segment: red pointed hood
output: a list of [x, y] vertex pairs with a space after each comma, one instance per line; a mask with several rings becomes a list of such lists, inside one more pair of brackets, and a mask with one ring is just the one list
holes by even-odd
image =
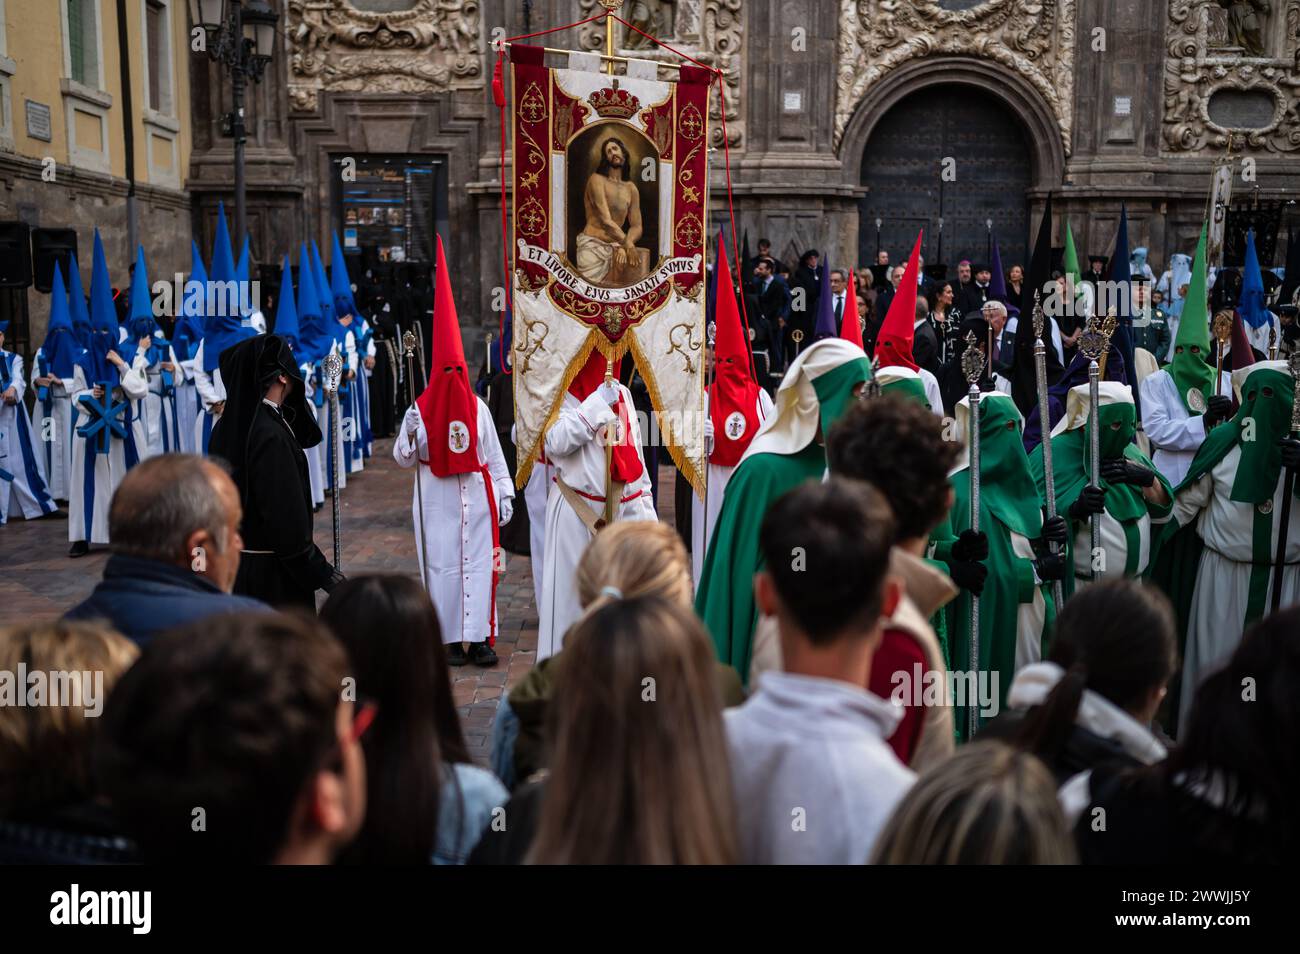
[[459, 324], [441, 238], [437, 235], [435, 293], [432, 333], [432, 347], [429, 382], [416, 402], [425, 426], [429, 452], [429, 465], [436, 476], [443, 477], [480, 470], [477, 445], [477, 399], [470, 384]]
[[847, 286], [840, 333], [840, 337], [851, 342], [860, 348], [864, 348], [861, 322], [857, 313], [855, 279], [854, 270], [850, 268], [847, 278]]
[[901, 287], [896, 290], [878, 336], [875, 351], [878, 367], [903, 366], [915, 371], [920, 370], [913, 357], [913, 349], [919, 255], [923, 232], [919, 232], [901, 282]]
[[593, 347], [585, 363], [575, 376], [567, 389], [577, 400], [582, 401], [588, 397], [603, 383], [607, 365], [607, 360], [598, 348]]
[[1241, 313], [1238, 308], [1234, 313], [1232, 330], [1231, 335], [1230, 370], [1235, 371], [1256, 363], [1254, 352], [1247, 336]]
[[747, 449], [759, 426], [757, 407], [759, 387], [750, 375], [748, 349], [742, 327], [724, 242], [719, 241], [717, 298], [715, 310], [714, 379], [709, 392], [709, 414], [714, 430], [714, 448], [709, 462], [722, 466], [735, 466]]

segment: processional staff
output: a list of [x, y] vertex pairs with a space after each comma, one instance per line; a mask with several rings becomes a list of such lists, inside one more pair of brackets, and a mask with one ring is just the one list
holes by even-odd
[[[979, 381], [984, 369], [984, 358], [980, 351], [975, 334], [972, 330], [966, 336], [967, 347], [962, 356], [961, 368], [969, 384], [970, 430], [968, 441], [970, 462], [969, 468], [970, 490], [970, 529], [977, 535], [980, 531], [980, 390]], [[969, 667], [977, 685], [979, 676], [980, 634], [979, 596], [972, 592], [971, 599], [969, 643]], [[977, 698], [970, 700], [967, 709], [967, 741], [973, 739], [979, 725], [979, 703]]]

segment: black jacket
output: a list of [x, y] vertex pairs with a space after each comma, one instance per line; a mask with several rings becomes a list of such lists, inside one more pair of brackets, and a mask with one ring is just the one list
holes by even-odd
[[[1265, 818], [1236, 818], [1215, 807], [1210, 801], [1171, 784], [1162, 765], [1133, 770], [1104, 766], [1095, 769], [1090, 779], [1090, 805], [1077, 822], [1074, 833], [1083, 864], [1233, 866], [1290, 863], [1299, 846]], [[1096, 822], [1104, 818], [1104, 829]]]
[[43, 818], [34, 820], [0, 820], [0, 865], [115, 865], [135, 863], [138, 859], [135, 844], [120, 834], [111, 813], [100, 805], [88, 804], [51, 812]]
[[[1122, 769], [1139, 767], [1141, 763], [1126, 752], [1117, 741], [1101, 736], [1082, 726], [1075, 724], [1064, 746], [1055, 758], [1044, 761], [1052, 772], [1059, 786], [1081, 772], [1094, 770], [1103, 765], [1112, 765]], [[999, 738], [1009, 742], [1014, 741], [1031, 709], [1026, 711], [1008, 710], [981, 729], [980, 737]]]

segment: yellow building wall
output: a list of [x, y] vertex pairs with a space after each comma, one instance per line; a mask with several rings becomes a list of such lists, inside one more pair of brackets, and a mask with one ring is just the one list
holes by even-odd
[[[4, 0], [7, 55], [15, 61], [16, 73], [9, 79], [13, 137], [16, 154], [39, 160], [51, 156], [61, 165], [70, 163], [66, 108], [76, 108], [77, 100], [64, 97], [61, 84], [67, 75], [62, 9], [65, 0]], [[189, 69], [188, 14], [186, 0], [170, 0], [171, 43], [171, 118], [179, 124], [179, 132], [165, 134], [175, 137], [175, 149], [164, 148], [158, 128], [145, 123], [147, 82], [145, 56], [144, 0], [127, 0], [126, 54], [131, 65], [131, 91], [136, 143], [134, 174], [138, 183], [150, 183], [150, 154], [157, 169], [165, 163], [177, 180], [163, 187], [183, 186], [191, 148]], [[102, 90], [113, 98], [106, 117], [111, 175], [126, 178], [121, 87], [122, 40], [118, 28], [116, 0], [98, 0]], [[27, 99], [51, 107], [51, 143], [27, 136], [26, 105]], [[86, 110], [73, 117], [75, 133], [83, 148], [93, 142], [102, 123]]]

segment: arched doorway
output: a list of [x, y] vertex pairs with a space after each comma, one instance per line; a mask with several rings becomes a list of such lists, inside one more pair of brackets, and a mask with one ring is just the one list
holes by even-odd
[[[1028, 232], [1028, 191], [1033, 183], [1033, 156], [1024, 121], [1002, 101], [975, 85], [942, 83], [923, 87], [891, 105], [873, 126], [861, 157], [861, 183], [868, 189], [859, 206], [859, 261], [875, 263], [878, 247], [889, 251], [891, 263], [905, 262], [919, 227], [925, 230], [922, 252], [927, 264], [948, 263], [950, 277], [956, 277], [956, 263], [966, 257], [978, 262], [989, 258], [988, 222], [991, 218], [1004, 267], [1024, 262]], [[942, 174], [945, 156], [955, 161], [947, 182]]]

